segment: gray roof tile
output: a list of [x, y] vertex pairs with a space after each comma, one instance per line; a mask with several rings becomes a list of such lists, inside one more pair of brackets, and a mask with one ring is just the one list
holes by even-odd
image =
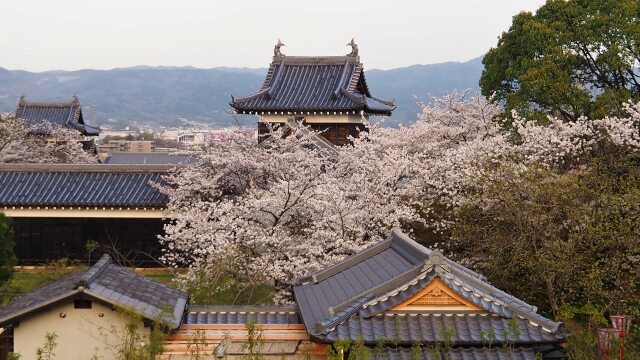
[[[326, 336], [326, 340], [349, 339], [356, 341], [361, 337], [366, 343], [374, 344], [380, 339], [396, 339], [401, 344], [411, 346], [414, 342], [427, 343], [445, 342], [445, 331], [451, 331], [452, 335], [450, 340], [454, 342], [456, 346], [481, 346], [485, 343], [501, 344], [507, 341], [518, 344], [554, 343], [562, 341], [564, 335], [550, 332], [532, 324], [524, 319], [517, 318], [517, 325], [520, 331], [517, 337], [509, 334], [509, 319], [494, 315], [484, 314], [453, 314], [449, 315], [435, 314], [386, 314], [365, 318], [355, 316], [331, 329]], [[487, 330], [494, 329], [492, 339]]]
[[103, 165], [38, 165], [0, 165], [0, 181], [3, 185], [0, 189], [0, 206], [64, 206], [99, 207], [103, 206], [116, 207], [143, 207], [162, 208], [166, 206], [167, 197], [151, 184], [162, 182], [162, 176], [169, 167], [149, 167], [145, 169], [141, 166], [134, 167]]
[[[505, 342], [504, 333], [510, 318], [517, 322], [520, 334], [516, 341], [523, 344], [560, 342], [564, 337], [560, 324], [537, 314], [536, 308], [494, 287], [486, 281], [485, 277], [419, 245], [395, 228], [388, 239], [325, 270], [297, 279], [294, 285], [294, 294], [299, 307], [301, 316], [310, 335], [321, 341], [331, 341], [344, 337], [357, 340], [360, 335], [373, 344], [381, 337], [397, 337], [404, 341], [443, 342], [442, 331], [447, 328], [456, 329], [456, 344], [482, 344], [481, 334], [493, 329], [495, 342]], [[412, 297], [427, 286], [437, 276], [459, 295], [483, 309], [479, 312], [466, 311], [462, 314], [448, 311], [437, 314], [415, 310], [398, 312], [390, 309]]]
[[288, 306], [258, 306], [250, 305], [246, 306], [228, 305], [221, 305], [219, 306], [192, 306], [185, 312], [184, 319], [184, 324], [246, 324], [248, 319], [260, 324], [301, 324], [296, 307]]
[[104, 255], [95, 265], [85, 270], [71, 274], [60, 279], [49, 283], [21, 296], [0, 311], [0, 326], [14, 322], [19, 318], [42, 308], [53, 301], [60, 301], [79, 296], [87, 296], [101, 300], [117, 306], [131, 307], [147, 319], [154, 320], [158, 314], [167, 313], [165, 318], [174, 329], [180, 325], [187, 300], [187, 294], [121, 267], [112, 263], [109, 255]]
[[231, 106], [241, 112], [296, 112], [329, 111], [358, 112], [362, 110], [369, 114], [390, 115], [395, 108], [393, 102], [378, 99], [372, 96], [364, 78], [364, 71], [358, 57], [346, 56], [324, 57], [303, 57], [279, 56], [274, 58], [262, 87], [257, 93], [243, 98], [232, 98]]
[[448, 350], [436, 350], [432, 348], [425, 348], [418, 352], [413, 352], [408, 348], [387, 348], [380, 352], [374, 349], [372, 359], [377, 360], [439, 360], [443, 359], [456, 360], [536, 360], [536, 354], [533, 348], [526, 347], [517, 347], [519, 348], [506, 349], [460, 348]]
[[99, 135], [100, 129], [86, 124], [83, 118], [82, 111], [78, 98], [74, 96], [71, 102], [27, 102], [22, 95], [19, 101], [15, 114], [16, 118], [23, 119], [28, 125], [39, 125], [46, 122], [60, 126], [65, 126], [77, 130], [84, 135], [95, 136]]

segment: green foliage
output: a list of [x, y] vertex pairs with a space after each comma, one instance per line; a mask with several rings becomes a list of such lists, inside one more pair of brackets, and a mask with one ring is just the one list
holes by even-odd
[[636, 66], [640, 55], [640, 23], [638, 0], [549, 0], [534, 14], [523, 12], [514, 17], [510, 29], [501, 36], [496, 47], [491, 49], [483, 59], [484, 69], [480, 82], [482, 94], [504, 104], [505, 108], [504, 117], [509, 118], [512, 109], [529, 119], [545, 119], [546, 114], [552, 113], [571, 121], [583, 116], [600, 119], [606, 115], [618, 115], [623, 112], [622, 103], [629, 100], [640, 101], [640, 74]]
[[[7, 354], [7, 360], [20, 360], [22, 356], [18, 353], [11, 352]], [[0, 120], [1, 122], [1, 118]]]
[[423, 351], [421, 344], [419, 342], [415, 342], [412, 346], [410, 351], [411, 359], [412, 360], [420, 360], [422, 359]]
[[87, 240], [87, 242], [85, 244], [85, 248], [87, 252], [88, 260], [88, 265], [92, 264], [91, 263], [91, 256], [94, 251], [99, 248], [99, 244], [97, 241], [93, 240]]
[[189, 340], [187, 347], [189, 354], [190, 360], [204, 360], [206, 355], [205, 350], [209, 344], [206, 339], [204, 330], [197, 329]]
[[247, 319], [246, 327], [247, 329], [247, 341], [243, 348], [248, 353], [243, 356], [243, 360], [261, 360], [264, 358], [262, 354], [264, 346], [263, 330], [261, 326], [255, 323], [254, 319]]
[[457, 333], [455, 328], [444, 327], [443, 331], [441, 336], [445, 339], [444, 340], [443, 344], [446, 351], [448, 351], [452, 349], [454, 341], [453, 340]]
[[495, 336], [495, 331], [492, 326], [486, 331], [483, 329], [480, 330], [480, 335], [482, 339], [483, 348], [490, 350], [491, 350]]
[[374, 349], [374, 355], [376, 360], [378, 360], [385, 359], [386, 353], [385, 349], [386, 343], [386, 339], [383, 337], [377, 339], [376, 343], [376, 347]]
[[58, 335], [54, 332], [47, 332], [45, 336], [45, 342], [42, 347], [36, 349], [36, 360], [51, 360], [55, 358], [54, 350], [58, 345], [56, 341]]
[[507, 327], [503, 331], [503, 336], [505, 340], [503, 344], [503, 350], [512, 350], [514, 347], [514, 345], [520, 336], [521, 332], [519, 326], [519, 321], [517, 317], [514, 317], [508, 320]]
[[371, 349], [366, 346], [364, 342], [364, 338], [361, 334], [355, 343], [353, 343], [349, 352], [348, 360], [372, 360], [372, 353]]
[[523, 172], [515, 168], [502, 167], [497, 169], [486, 179], [478, 179], [479, 191], [471, 196], [474, 200], [456, 211], [451, 240], [447, 245], [456, 259], [464, 259], [480, 273], [490, 274], [495, 285], [528, 302], [539, 305], [543, 311], [551, 312], [557, 319], [565, 305], [577, 309], [589, 304], [602, 313], [615, 312], [637, 314], [640, 308], [640, 295], [637, 269], [640, 264], [640, 154], [614, 148], [608, 148], [584, 161], [577, 169], [559, 171], [546, 168], [532, 168]]
[[16, 263], [16, 259], [13, 251], [14, 249], [13, 231], [10, 227], [10, 219], [6, 217], [0, 212], [0, 285], [4, 284], [13, 276], [13, 267]]
[[339, 339], [335, 340], [331, 346], [327, 348], [327, 360], [345, 360], [345, 354], [349, 354], [348, 353], [351, 347], [351, 340], [347, 338], [348, 339]]
[[111, 335], [119, 341], [113, 347], [113, 351], [117, 360], [155, 360], [157, 355], [161, 355], [164, 350], [164, 341], [166, 338], [166, 334], [165, 330], [168, 328], [164, 319], [166, 314], [163, 312], [157, 315], [155, 319], [151, 323], [151, 328], [148, 335], [140, 333], [140, 326], [143, 322], [142, 316], [134, 310], [129, 308], [118, 308], [118, 311], [125, 320], [125, 325], [123, 329], [111, 329]]
[[188, 278], [178, 280], [181, 286], [190, 296], [190, 300], [192, 304], [204, 304], [208, 305], [223, 304], [261, 304], [270, 302], [273, 299], [274, 287], [264, 282], [264, 278], [256, 279], [249, 278], [233, 272], [227, 265], [228, 261], [221, 261], [212, 266], [202, 267], [193, 272], [192, 276]]

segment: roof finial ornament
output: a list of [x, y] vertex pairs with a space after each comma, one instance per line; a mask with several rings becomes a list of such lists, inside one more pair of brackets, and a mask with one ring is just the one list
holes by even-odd
[[280, 48], [283, 46], [285, 46], [285, 44], [281, 42], [281, 41], [278, 37], [278, 41], [274, 48], [274, 57], [279, 57], [285, 55], [281, 52]]
[[356, 38], [352, 38], [351, 42], [345, 45], [347, 46], [351, 46], [352, 50], [347, 56], [357, 57], [358, 55], [358, 47], [354, 40]]

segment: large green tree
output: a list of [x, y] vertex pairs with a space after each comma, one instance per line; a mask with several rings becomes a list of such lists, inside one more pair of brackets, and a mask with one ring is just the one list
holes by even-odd
[[532, 168], [524, 172], [508, 167], [497, 168], [481, 185], [482, 191], [468, 195], [476, 200], [457, 209], [451, 239], [446, 245], [454, 256], [466, 261], [476, 269], [490, 277], [497, 285], [557, 316], [566, 307], [576, 309], [590, 304], [604, 313], [640, 313], [640, 154], [608, 145], [607, 150], [594, 156], [576, 169], [558, 172], [546, 167]]
[[512, 109], [530, 119], [544, 119], [548, 113], [573, 122], [581, 116], [600, 118], [609, 115], [618, 115], [623, 112], [622, 102], [640, 100], [640, 8], [637, 0], [549, 0], [535, 14], [524, 12], [514, 16], [510, 29], [501, 36], [496, 47], [491, 49], [483, 59], [484, 69], [480, 82], [483, 95], [491, 97], [505, 106], [504, 118], [509, 118]]

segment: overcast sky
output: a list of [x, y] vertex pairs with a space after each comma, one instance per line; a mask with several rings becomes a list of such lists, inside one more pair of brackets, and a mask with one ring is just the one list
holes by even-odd
[[397, 0], [393, 1], [371, 0], [326, 0], [316, 1], [294, 0], [174, 0], [0, 0], [0, 67], [37, 71], [58, 69], [73, 70], [85, 68], [106, 69], [139, 65], [193, 66], [203, 68], [222, 66], [255, 68], [268, 66], [275, 43], [279, 37], [287, 45], [282, 52], [289, 55], [343, 55], [350, 51], [345, 45], [355, 35], [365, 67], [386, 69], [418, 64], [426, 64], [450, 61], [465, 61], [481, 55], [496, 44], [498, 36], [509, 28], [512, 16], [521, 11], [534, 11], [543, 4], [544, 0]]

